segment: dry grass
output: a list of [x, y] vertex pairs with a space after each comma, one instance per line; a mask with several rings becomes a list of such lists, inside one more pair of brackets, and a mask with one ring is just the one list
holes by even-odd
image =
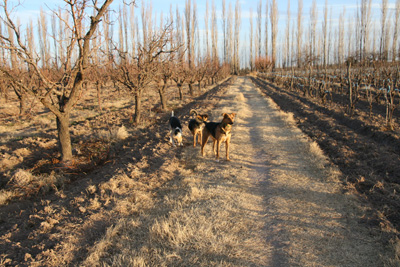
[[[183, 164], [187, 166], [196, 166], [196, 170], [182, 169], [182, 165], [169, 161], [170, 167], [176, 169], [176, 178], [159, 193], [152, 209], [142, 208], [143, 212], [141, 216], [128, 216], [110, 228], [85, 261], [84, 266], [98, 265], [103, 266], [214, 266], [243, 266], [254, 265], [261, 266], [266, 262], [262, 230], [263, 224], [254, 217], [261, 217], [261, 210], [255, 211], [247, 209], [260, 199], [255, 200], [253, 194], [242, 189], [240, 184], [248, 182], [239, 178], [235, 182], [229, 171], [215, 172], [219, 167], [213, 164], [213, 176], [202, 175], [210, 166], [198, 158], [198, 150], [190, 149], [185, 152]], [[149, 198], [135, 195], [135, 203], [146, 202]]]
[[51, 174], [35, 175], [29, 171], [21, 169], [17, 169], [12, 176], [9, 182], [9, 186], [7, 188], [0, 191], [0, 206], [8, 203], [15, 198], [28, 197], [33, 195], [44, 194], [52, 190], [58, 190], [58, 188], [64, 184], [65, 177], [63, 175], [59, 175], [54, 172], [50, 173]]

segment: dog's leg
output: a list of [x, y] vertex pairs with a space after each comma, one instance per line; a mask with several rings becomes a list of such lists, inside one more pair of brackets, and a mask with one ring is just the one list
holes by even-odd
[[201, 142], [202, 138], [202, 131], [198, 131], [198, 143], [201, 144], [202, 140]]
[[230, 138], [227, 138], [226, 141], [225, 145], [226, 149], [226, 160], [229, 161], [230, 161], [229, 154], [229, 148], [230, 142]]
[[209, 137], [209, 133], [203, 132], [202, 138], [201, 151], [202, 156], [204, 156], [204, 148], [207, 142]]
[[193, 147], [196, 147], [196, 141], [197, 137], [196, 139], [197, 132], [195, 130], [193, 133]]
[[217, 149], [218, 145], [217, 147], [218, 141], [215, 139], [213, 139], [213, 146], [214, 156], [218, 155], [217, 154]]
[[172, 130], [170, 136], [170, 141], [174, 147], [176, 146], [174, 141], [173, 132]]
[[216, 142], [216, 154], [215, 152], [216, 157], [216, 161], [219, 161], [219, 154], [221, 143], [221, 141], [220, 140], [216, 140], [215, 144]]

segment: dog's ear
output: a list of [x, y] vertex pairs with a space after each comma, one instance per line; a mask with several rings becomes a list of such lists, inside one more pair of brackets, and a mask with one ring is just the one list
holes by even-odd
[[231, 113], [231, 114], [234, 118], [236, 115], [236, 113]]
[[222, 113], [222, 115], [224, 118], [228, 115], [226, 113]]

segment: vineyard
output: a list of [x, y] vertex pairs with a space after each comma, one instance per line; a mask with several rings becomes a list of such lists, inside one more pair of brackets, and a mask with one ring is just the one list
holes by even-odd
[[304, 96], [319, 99], [322, 104], [337, 103], [342, 105], [346, 114], [352, 117], [356, 111], [356, 103], [362, 111], [367, 104], [368, 109], [367, 113], [369, 118], [376, 121], [379, 126], [391, 130], [395, 129], [394, 114], [400, 103], [400, 66], [396, 63], [389, 63], [374, 61], [368, 64], [354, 64], [350, 58], [346, 65], [339, 66], [333, 70], [332, 68], [326, 69], [320, 68], [313, 70], [312, 66], [307, 67], [308, 71], [285, 70], [280, 73], [275, 72], [267, 75], [261, 75], [262, 78], [267, 79], [276, 84], [287, 88]]
[[[399, 89], [399, 75], [398, 66], [394, 65], [379, 66], [377, 63], [367, 68], [356, 66], [350, 67], [349, 65], [327, 71], [297, 71], [289, 70], [267, 74], [258, 74], [259, 79], [253, 79], [266, 95], [270, 97], [285, 111], [294, 113], [299, 127], [319, 144], [332, 161], [340, 167], [344, 174], [343, 182], [345, 186], [354, 187], [363, 198], [377, 208], [378, 212], [387, 224], [387, 229], [394, 228], [396, 233], [400, 228], [399, 195], [400, 186], [399, 181], [400, 138], [398, 118], [400, 114], [397, 108], [400, 100]], [[369, 219], [372, 224], [381, 223], [378, 217]]]

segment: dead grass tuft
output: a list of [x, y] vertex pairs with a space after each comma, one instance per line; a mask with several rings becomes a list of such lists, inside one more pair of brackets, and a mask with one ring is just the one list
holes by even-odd
[[127, 138], [130, 136], [125, 126], [120, 126], [122, 127], [112, 127], [107, 130], [100, 130], [96, 131], [96, 136], [97, 138], [102, 140], [106, 140], [109, 142], [115, 142], [126, 139]]
[[28, 171], [22, 169], [18, 169], [11, 178], [11, 182], [16, 186], [20, 187], [25, 186], [31, 183], [34, 179], [33, 174]]
[[14, 198], [23, 198], [33, 196], [33, 195], [44, 194], [52, 190], [57, 190], [64, 185], [65, 181], [65, 176], [52, 172], [49, 174], [35, 175], [28, 171], [23, 169], [19, 169], [14, 172], [11, 178], [6, 189], [0, 191], [0, 205], [4, 205]]
[[4, 205], [8, 203], [14, 198], [17, 196], [15, 192], [8, 190], [3, 190], [5, 189], [1, 190], [0, 191], [0, 206]]

